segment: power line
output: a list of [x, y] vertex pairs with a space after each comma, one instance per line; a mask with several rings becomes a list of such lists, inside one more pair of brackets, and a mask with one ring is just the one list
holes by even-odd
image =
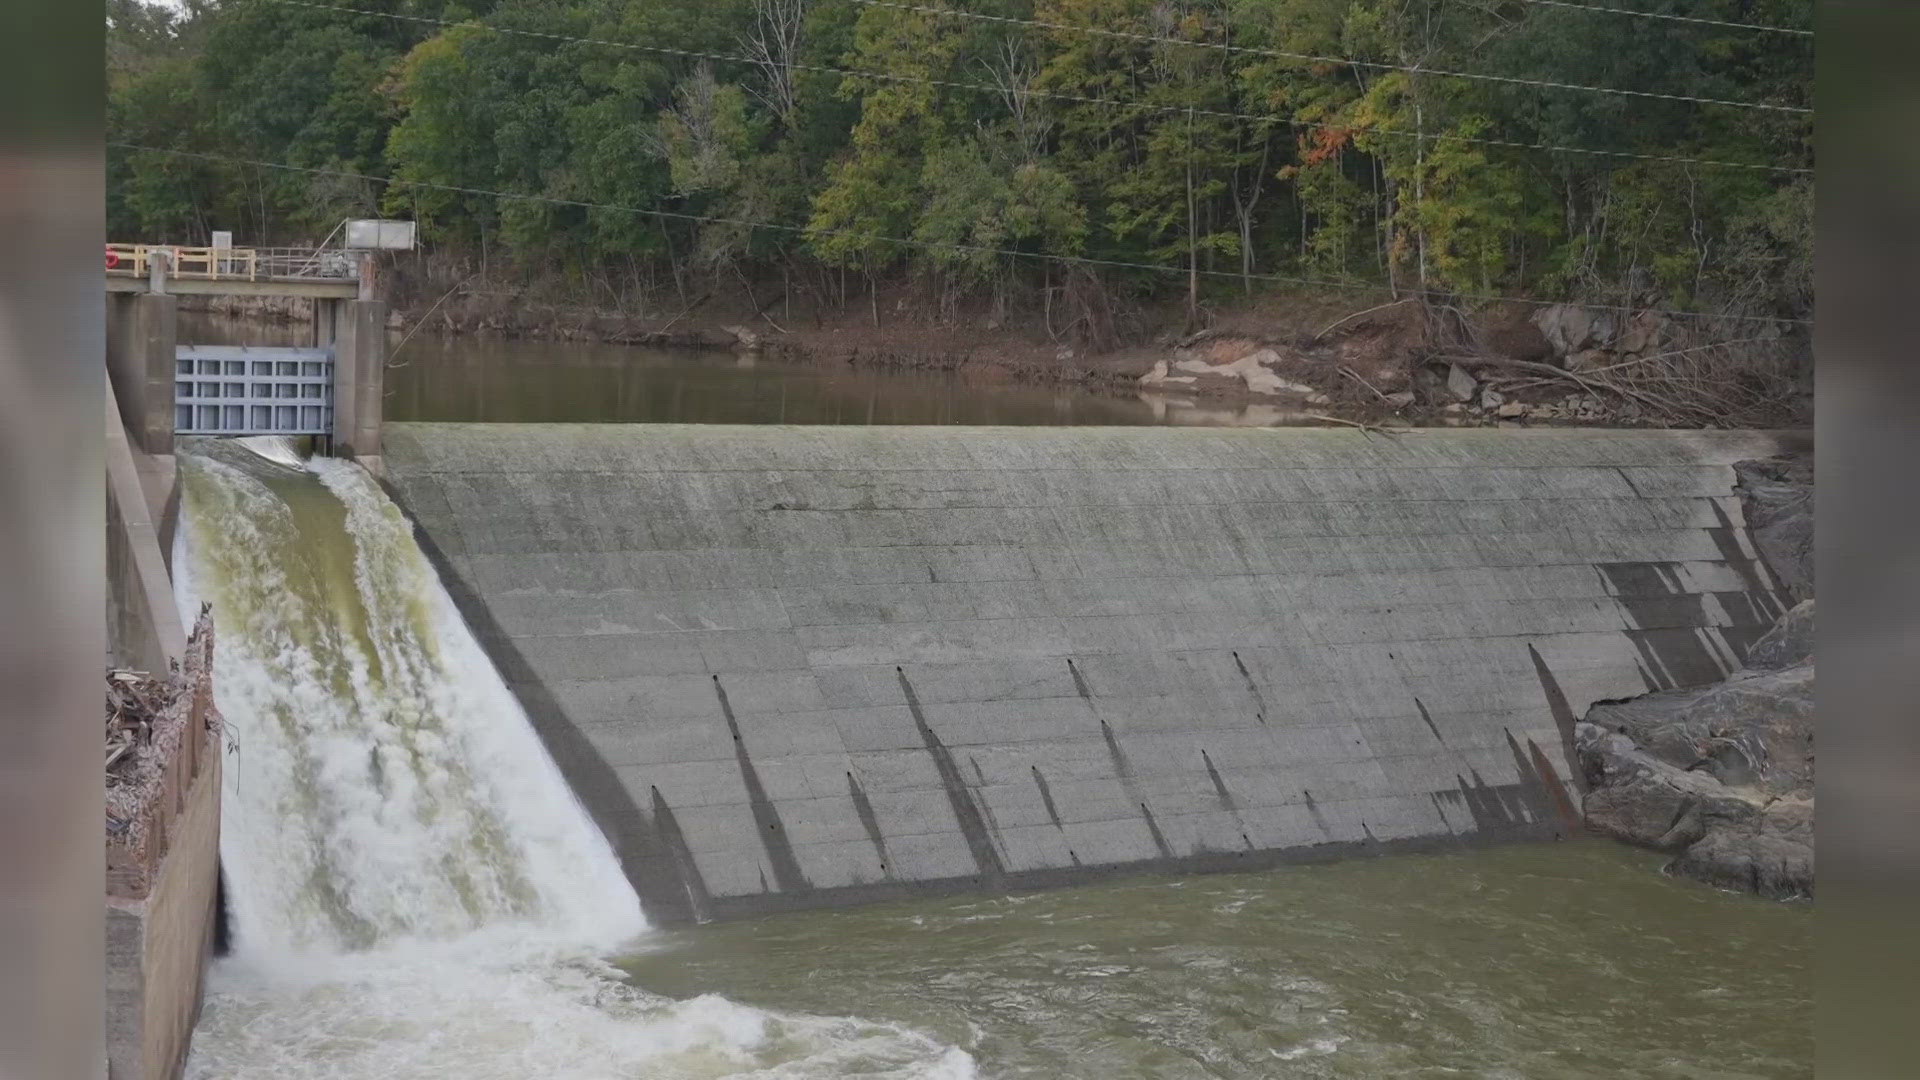
[[[1455, 142], [1509, 149], [1533, 150], [1629, 160], [1794, 174], [1812, 174], [1811, 168], [1598, 149], [1539, 142], [1494, 139], [1450, 133], [1431, 134], [1386, 127], [1357, 128], [1320, 121], [1310, 121], [1272, 114], [1254, 114], [1109, 99], [1054, 91], [1021, 89], [1011, 91], [1017, 96], [1118, 108], [1138, 108], [1164, 113], [1282, 124], [1301, 129], [1370, 134], [1440, 143]], [[285, 6], [374, 17], [446, 28], [472, 27], [508, 35], [621, 49], [693, 59], [761, 66], [762, 62], [750, 57], [528, 30], [467, 21], [463, 22], [319, 3], [308, 0], [262, 0]], [[1004, 96], [1010, 90], [1002, 86], [809, 64], [796, 62], [790, 65], [794, 70], [849, 78], [928, 85]]]
[[[943, 250], [1119, 269], [1182, 274], [1194, 273], [1220, 278], [1396, 295], [1400, 294], [1491, 302], [1508, 302], [1540, 307], [1554, 306], [1560, 302], [1503, 295], [1411, 289], [1393, 290], [1385, 286], [1268, 274], [1244, 274], [1234, 271], [1213, 270], [999, 248], [957, 242], [910, 239], [842, 229], [824, 229], [674, 211], [650, 209], [549, 196], [496, 191], [474, 187], [305, 166], [234, 156], [143, 145], [110, 140], [104, 145], [118, 149], [381, 184], [582, 209], [607, 211], [703, 224], [728, 225], [814, 237], [839, 237], [925, 250]], [[1661, 311], [1663, 315], [1678, 318], [1813, 326], [1812, 320], [1688, 311]], [[1646, 309], [1631, 306], [1581, 303], [1578, 307], [1633, 314]]]
[[1199, 47], [1231, 53], [1425, 75], [1545, 88], [1811, 115], [1810, 108], [1566, 83], [1472, 72], [1318, 55], [1208, 41], [1173, 38], [1103, 28], [1022, 19], [897, 2], [893, 0], [847, 0], [859, 5], [932, 15], [1085, 34], [1142, 43]]
[[1763, 24], [1744, 23], [1673, 14], [1585, 4], [1573, 3], [1568, 0], [1521, 0], [1521, 2], [1553, 7], [1710, 26], [1725, 28], [1811, 37], [1814, 31], [1802, 29]]

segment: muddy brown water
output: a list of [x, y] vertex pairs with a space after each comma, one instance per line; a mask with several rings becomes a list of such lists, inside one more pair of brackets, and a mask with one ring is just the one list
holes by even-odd
[[[385, 417], [397, 421], [484, 422], [628, 422], [820, 424], [1133, 426], [1138, 425], [1260, 426], [1307, 421], [1296, 412], [1269, 404], [1198, 401], [1179, 395], [979, 380], [958, 374], [801, 363], [725, 351], [660, 349], [594, 343], [480, 336], [438, 337], [421, 333], [407, 339], [396, 333], [386, 382]], [[179, 334], [182, 344], [304, 345], [311, 334], [307, 326], [263, 324], [198, 313], [182, 313]]]

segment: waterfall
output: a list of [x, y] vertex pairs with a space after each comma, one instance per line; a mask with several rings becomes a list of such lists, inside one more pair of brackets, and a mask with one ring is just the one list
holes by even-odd
[[234, 949], [215, 968], [188, 1075], [204, 1079], [245, 1076], [521, 1077], [716, 1076], [780, 1067], [785, 1075], [970, 1076], [970, 1058], [914, 1032], [877, 1022], [771, 1014], [710, 995], [676, 1002], [628, 985], [605, 960], [646, 931], [638, 900], [605, 840], [579, 803], [419, 549], [404, 515], [360, 466], [333, 458], [302, 461], [288, 446], [209, 441], [180, 454], [183, 512], [175, 549], [176, 600], [187, 615], [210, 603], [216, 629], [215, 696], [227, 726], [220, 851]]

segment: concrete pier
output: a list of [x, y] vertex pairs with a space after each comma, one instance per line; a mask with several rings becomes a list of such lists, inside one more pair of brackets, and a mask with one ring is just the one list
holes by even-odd
[[[169, 293], [109, 293], [108, 299], [107, 369], [119, 406], [119, 418], [133, 447], [146, 455], [171, 456], [175, 434], [176, 361], [179, 344], [177, 297]], [[383, 402], [383, 379], [387, 353], [386, 304], [372, 300], [322, 296], [311, 299], [313, 345], [333, 350], [333, 419], [330, 435], [336, 453], [363, 459], [377, 472]]]
[[1250, 868], [1297, 860], [1562, 834], [1578, 825], [1572, 724], [1595, 701], [1719, 677], [1785, 606], [1745, 533], [1732, 463], [1778, 452], [1772, 435], [1703, 432], [1429, 431], [1397, 437], [1329, 430], [1031, 429], [394, 424], [385, 431], [389, 481], [462, 608], [615, 848], [655, 922], [689, 921], [944, 891], [1025, 889], [1130, 871]]

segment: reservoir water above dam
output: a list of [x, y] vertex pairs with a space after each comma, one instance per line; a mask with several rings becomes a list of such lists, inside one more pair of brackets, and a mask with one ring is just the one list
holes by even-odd
[[[1103, 425], [1256, 426], [1299, 419], [1274, 405], [1195, 401], [1181, 395], [1049, 386], [967, 378], [951, 373], [863, 368], [784, 361], [728, 352], [483, 336], [439, 337], [390, 335], [391, 344], [403, 343], [386, 374], [385, 416], [393, 421], [949, 425]], [[180, 341], [200, 344], [303, 344], [304, 329], [185, 313], [180, 320]]]

